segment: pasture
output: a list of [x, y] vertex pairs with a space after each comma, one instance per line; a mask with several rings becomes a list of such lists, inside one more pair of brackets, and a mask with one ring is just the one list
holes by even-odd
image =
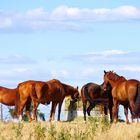
[[83, 120], [83, 117], [74, 119], [74, 121], [68, 122], [63, 121], [59, 122], [35, 122], [29, 123], [25, 122], [21, 123], [7, 122], [0, 122], [0, 140], [102, 140], [100, 139], [108, 140], [136, 140], [140, 139], [140, 124], [138, 123], [133, 123], [129, 124], [123, 123], [118, 122], [117, 124], [110, 124], [108, 120], [105, 116], [104, 116], [100, 118], [100, 119], [96, 117], [88, 117], [86, 124]]

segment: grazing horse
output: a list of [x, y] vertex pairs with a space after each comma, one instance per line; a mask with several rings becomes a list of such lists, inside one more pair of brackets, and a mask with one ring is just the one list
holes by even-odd
[[44, 104], [48, 103], [46, 104], [50, 103], [51, 100], [52, 102], [52, 107], [50, 117], [50, 121], [53, 120], [54, 120], [54, 116], [57, 104], [59, 104], [58, 111], [58, 122], [60, 119], [61, 108], [64, 98], [67, 96], [71, 96], [71, 97], [74, 101], [79, 95], [78, 90], [74, 88], [71, 86], [64, 84], [59, 81], [55, 79], [45, 82], [37, 81], [26, 81], [22, 83], [19, 84], [18, 89], [18, 94], [19, 102], [17, 106], [18, 106], [19, 113], [20, 117], [20, 120], [22, 120], [22, 115], [23, 109], [26, 103], [32, 101], [33, 107], [33, 119], [37, 120], [37, 117], [36, 112], [37, 108], [40, 103]]
[[[111, 91], [111, 87], [106, 90], [106, 93], [104, 90], [102, 86], [103, 85], [99, 85], [94, 83], [89, 83], [85, 85], [84, 85], [81, 90], [81, 96], [83, 104], [83, 107], [84, 119], [86, 122], [86, 110], [87, 112], [87, 113], [90, 117], [90, 112], [92, 109], [93, 108], [97, 105], [103, 105], [104, 107], [108, 106], [109, 107], [110, 115], [110, 119], [112, 122], [112, 102]], [[87, 104], [87, 100], [89, 102], [89, 106], [90, 107], [86, 108]], [[104, 110], [105, 108], [104, 112], [107, 116], [107, 110], [105, 107]]]
[[[36, 101], [39, 103], [44, 103], [42, 104], [52, 101], [52, 106], [50, 116], [50, 121], [53, 121], [54, 120], [54, 116], [57, 104], [58, 104], [58, 119], [56, 120], [60, 121], [60, 118], [61, 108], [64, 98], [68, 96], [72, 96], [71, 97], [74, 102], [78, 100], [76, 99], [79, 99], [79, 94], [78, 89], [66, 84], [60, 82], [59, 80], [54, 79], [52, 80], [51, 80], [47, 82], [46, 83], [48, 87], [45, 95], [39, 96], [41, 97], [36, 99]], [[38, 97], [38, 95], [35, 96]]]
[[115, 124], [117, 122], [118, 110], [118, 105], [121, 104], [124, 106], [124, 111], [126, 118], [126, 123], [129, 123], [128, 116], [128, 109], [129, 107], [132, 115], [132, 119], [140, 117], [140, 84], [138, 80], [133, 79], [127, 80], [122, 76], [120, 76], [115, 73], [111, 71], [107, 71], [109, 72], [104, 71], [104, 83], [103, 87], [106, 88], [106, 85], [109, 83], [111, 85], [112, 89], [113, 107], [113, 120]]

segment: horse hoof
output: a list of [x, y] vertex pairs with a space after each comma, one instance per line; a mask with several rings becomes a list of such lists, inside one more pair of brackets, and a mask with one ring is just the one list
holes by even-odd
[[56, 121], [54, 120], [50, 121], [53, 123]]
[[116, 124], [117, 122], [117, 120], [114, 120], [113, 123]]
[[86, 123], [85, 119], [84, 121], [83, 121], [85, 125]]
[[31, 118], [30, 120], [28, 120], [29, 123], [33, 121]]

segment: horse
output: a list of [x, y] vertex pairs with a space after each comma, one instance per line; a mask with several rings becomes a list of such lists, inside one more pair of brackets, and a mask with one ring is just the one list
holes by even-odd
[[78, 90], [73, 87], [60, 82], [59, 80], [54, 79], [46, 82], [37, 81], [33, 81], [29, 80], [19, 84], [18, 89], [18, 94], [20, 99], [18, 105], [19, 110], [20, 120], [22, 120], [22, 114], [24, 106], [28, 100], [31, 101], [32, 101], [33, 107], [33, 120], [37, 120], [36, 112], [37, 108], [40, 103], [45, 104], [47, 103], [48, 105], [52, 100], [52, 106], [50, 116], [50, 121], [54, 120], [54, 116], [57, 104], [59, 104], [58, 109], [58, 122], [60, 119], [61, 108], [64, 98], [67, 96], [71, 96], [71, 97], [75, 102], [75, 100], [78, 96], [79, 95]]
[[1, 103], [8, 106], [15, 106], [15, 102], [17, 89], [15, 88], [16, 89], [11, 89], [4, 87], [0, 86], [0, 103]]
[[[87, 113], [90, 117], [90, 111], [97, 105], [103, 105], [104, 107], [104, 112], [106, 116], [107, 114], [107, 107], [106, 109], [107, 105], [109, 107], [110, 115], [110, 121], [112, 121], [112, 100], [111, 91], [111, 87], [108, 87], [107, 91], [106, 89], [106, 93], [104, 90], [102, 86], [103, 85], [99, 85], [94, 83], [88, 83], [84, 85], [81, 90], [81, 96], [83, 104], [84, 122], [85, 120], [86, 122], [86, 111]], [[88, 108], [85, 106], [87, 106], [87, 102], [88, 100], [89, 104]]]
[[60, 121], [60, 118], [61, 108], [64, 98], [68, 96], [71, 96], [72, 101], [75, 102], [79, 99], [79, 93], [77, 88], [74, 88], [74, 87], [61, 82], [59, 80], [55, 79], [51, 80], [47, 82], [46, 83], [48, 87], [46, 94], [42, 96], [43, 97], [37, 99], [36, 101], [40, 103], [43, 103], [52, 101], [52, 106], [51, 108], [50, 119], [48, 120], [53, 121], [54, 121], [54, 117], [57, 104], [58, 104], [58, 119], [56, 120]]
[[[12, 89], [0, 86], [0, 103], [1, 103], [7, 106], [15, 106], [17, 101], [16, 99], [17, 89], [17, 88]], [[13, 115], [15, 117], [17, 117], [17, 110], [14, 110]], [[28, 110], [28, 105], [27, 103], [26, 109]], [[26, 111], [27, 117], [28, 115], [28, 111]]]
[[118, 118], [117, 119], [118, 113], [118, 105], [121, 104], [124, 106], [124, 111], [126, 118], [126, 123], [129, 123], [128, 116], [128, 108], [130, 108], [130, 111], [132, 115], [132, 119], [140, 117], [140, 84], [138, 80], [134, 79], [127, 80], [127, 79], [122, 76], [120, 76], [112, 71], [107, 71], [109, 72], [104, 71], [104, 82], [103, 86], [105, 89], [108, 83], [111, 85], [112, 89], [113, 107], [113, 122], [116, 123]]
[[[39, 98], [41, 96], [39, 95], [46, 94], [43, 92], [46, 92], [46, 83], [41, 81], [37, 81], [29, 80], [18, 84], [17, 88], [17, 92], [16, 99], [17, 100], [16, 105], [16, 110], [18, 110], [19, 120], [22, 121], [23, 119], [23, 110], [26, 105], [26, 109], [28, 120], [29, 122], [33, 120], [36, 120], [37, 119], [36, 114], [36, 110], [38, 106], [38, 104], [34, 99], [34, 94], [38, 93]], [[33, 114], [33, 118], [31, 118], [30, 111], [31, 102], [32, 102], [33, 110], [32, 109]], [[34, 89], [36, 90], [36, 93], [33, 93]]]

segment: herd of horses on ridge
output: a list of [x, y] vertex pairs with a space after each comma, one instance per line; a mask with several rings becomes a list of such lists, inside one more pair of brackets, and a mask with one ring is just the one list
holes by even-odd
[[[29, 123], [30, 122], [34, 120], [37, 121], [37, 109], [40, 103], [43, 104], [48, 104], [52, 101], [52, 105], [49, 120], [52, 121], [55, 119], [54, 117], [57, 105], [58, 105], [58, 116], [57, 120], [60, 121], [61, 106], [62, 106], [63, 101], [67, 96], [71, 96], [72, 102], [75, 103], [76, 101], [81, 99], [83, 104], [83, 109], [84, 119], [86, 122], [86, 112], [90, 117], [90, 113], [93, 108], [97, 105], [102, 105], [106, 108], [104, 108], [104, 113], [107, 114], [107, 108], [109, 109], [110, 117], [110, 121], [116, 123], [118, 120], [118, 107], [120, 104], [124, 106], [124, 113], [126, 117], [126, 123], [129, 123], [128, 114], [128, 109], [130, 110], [131, 114], [132, 121], [134, 120], [132, 119], [140, 118], [140, 83], [138, 80], [134, 79], [130, 79], [128, 80], [122, 76], [120, 76], [114, 72], [112, 71], [104, 71], [103, 82], [104, 83], [100, 85], [93, 83], [88, 83], [84, 85], [81, 89], [81, 94], [79, 93], [78, 88], [76, 88], [70, 85], [68, 85], [56, 79], [50, 80], [46, 82], [42, 81], [37, 81], [29, 80], [18, 84], [17, 88], [13, 89], [6, 88], [4, 87], [0, 87], [0, 103], [4, 104], [8, 106], [15, 106], [16, 115], [18, 116], [20, 121], [24, 120], [23, 119], [23, 109], [26, 108], [26, 112]], [[32, 103], [32, 118], [31, 116], [30, 107]]]

